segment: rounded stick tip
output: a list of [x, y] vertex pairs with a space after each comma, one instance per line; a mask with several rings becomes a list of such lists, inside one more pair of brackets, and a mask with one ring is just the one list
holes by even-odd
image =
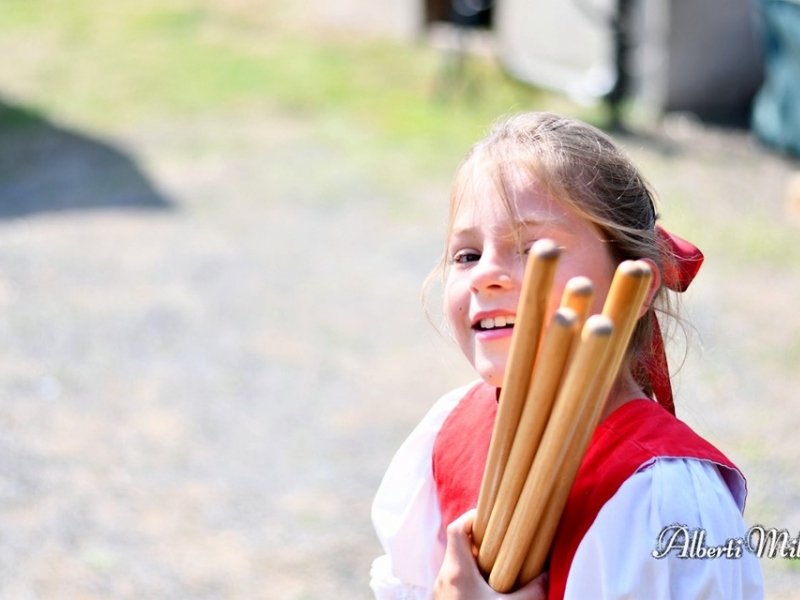
[[542, 260], [554, 260], [560, 255], [560, 249], [557, 243], [550, 239], [545, 238], [535, 241], [531, 248], [530, 254], [536, 258]]
[[570, 327], [577, 321], [577, 314], [573, 309], [566, 307], [560, 307], [554, 314], [552, 318], [552, 323], [557, 326]]
[[634, 262], [636, 262], [639, 266], [642, 271], [642, 276], [648, 276], [652, 275], [652, 269], [650, 265], [647, 261], [643, 260], [638, 260]]
[[589, 336], [596, 336], [600, 337], [605, 336], [609, 336], [613, 331], [613, 324], [611, 319], [604, 315], [600, 314], [589, 316], [585, 323], [582, 332], [582, 338], [585, 338]]
[[648, 264], [642, 260], [627, 260], [620, 263], [617, 268], [617, 273], [628, 277], [639, 278], [645, 277], [651, 274], [651, 270]]
[[565, 292], [573, 295], [582, 297], [591, 295], [593, 292], [593, 285], [591, 280], [585, 276], [576, 276], [569, 279], [565, 287]]

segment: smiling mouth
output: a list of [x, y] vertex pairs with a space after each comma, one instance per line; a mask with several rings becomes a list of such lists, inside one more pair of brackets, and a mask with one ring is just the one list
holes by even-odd
[[488, 318], [482, 319], [474, 325], [474, 329], [478, 331], [486, 331], [500, 329], [508, 329], [513, 328], [515, 321], [515, 316], [509, 316], [500, 316], [492, 318]]

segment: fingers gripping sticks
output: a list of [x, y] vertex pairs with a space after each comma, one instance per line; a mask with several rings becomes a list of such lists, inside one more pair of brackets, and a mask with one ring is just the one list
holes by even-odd
[[[623, 361], [630, 337], [647, 293], [652, 275], [648, 264], [642, 261], [625, 261], [618, 267], [601, 314], [587, 317], [591, 303], [591, 282], [582, 277], [571, 280], [566, 286], [561, 305], [542, 336], [542, 321], [549, 297], [559, 251], [553, 246], [546, 259], [530, 260], [526, 271], [518, 315], [479, 501], [475, 530], [482, 517], [480, 536], [475, 535], [479, 565], [494, 589], [504, 593], [531, 580], [541, 572], [571, 487], [612, 385]], [[529, 295], [541, 298], [526, 315], [521, 308]], [[523, 330], [516, 327], [527, 317], [536, 321]], [[516, 383], [511, 389], [506, 386], [510, 379]]]

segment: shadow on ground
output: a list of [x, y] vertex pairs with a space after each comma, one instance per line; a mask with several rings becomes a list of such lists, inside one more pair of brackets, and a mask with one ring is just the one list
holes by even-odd
[[145, 175], [129, 155], [109, 143], [59, 126], [32, 110], [4, 102], [0, 97], [0, 219], [11, 219], [39, 213], [112, 208], [162, 210], [174, 208], [173, 203], [165, 197]]

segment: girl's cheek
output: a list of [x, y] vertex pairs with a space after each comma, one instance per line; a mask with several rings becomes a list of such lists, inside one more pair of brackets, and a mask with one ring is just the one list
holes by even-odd
[[469, 305], [470, 300], [468, 290], [464, 286], [462, 282], [456, 278], [449, 278], [445, 282], [444, 291], [444, 315], [451, 332], [459, 343], [462, 343], [468, 323]]

